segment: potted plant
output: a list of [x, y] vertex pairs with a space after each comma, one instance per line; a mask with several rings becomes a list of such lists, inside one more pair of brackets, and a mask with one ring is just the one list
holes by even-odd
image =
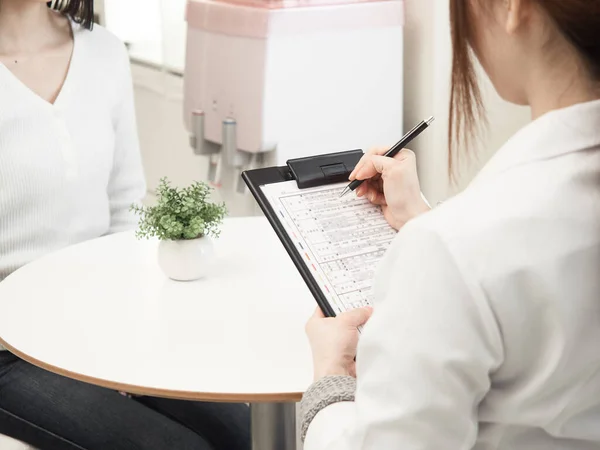
[[219, 237], [220, 226], [227, 211], [225, 205], [212, 203], [208, 199], [212, 188], [202, 182], [196, 182], [185, 188], [172, 187], [167, 178], [162, 178], [156, 191], [157, 201], [156, 206], [146, 206], [132, 205], [131, 210], [141, 217], [136, 234], [138, 239], [156, 237], [160, 240], [158, 251], [158, 259], [159, 265], [165, 274], [172, 279], [180, 281], [189, 281], [204, 277], [213, 260], [213, 246], [211, 237]]

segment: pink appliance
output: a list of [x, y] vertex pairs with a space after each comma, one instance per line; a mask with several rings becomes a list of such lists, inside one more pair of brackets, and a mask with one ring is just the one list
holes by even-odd
[[243, 169], [283, 163], [290, 158], [394, 143], [402, 135], [403, 89], [403, 37], [404, 9], [402, 0], [220, 0], [188, 0], [186, 16], [188, 27], [185, 74], [185, 119], [194, 152], [211, 158], [209, 180], [218, 182], [222, 179], [234, 190], [243, 191], [238, 175]]

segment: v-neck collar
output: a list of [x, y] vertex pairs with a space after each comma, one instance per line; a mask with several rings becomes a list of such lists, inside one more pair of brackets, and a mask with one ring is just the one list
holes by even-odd
[[64, 101], [64, 98], [68, 93], [70, 89], [70, 82], [74, 69], [74, 65], [78, 52], [78, 26], [70, 20], [69, 21], [73, 42], [73, 46], [70, 57], [66, 75], [54, 102], [50, 102], [43, 98], [35, 92], [15, 75], [7, 66], [0, 62], [0, 69], [6, 71], [9, 79], [12, 79], [19, 89], [24, 90], [28, 96], [33, 97], [36, 102], [42, 103], [45, 107], [54, 108], [59, 108]]

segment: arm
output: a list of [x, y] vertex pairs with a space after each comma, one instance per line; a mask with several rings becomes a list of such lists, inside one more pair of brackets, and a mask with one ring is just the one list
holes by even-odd
[[[484, 296], [477, 285], [467, 278], [439, 237], [433, 232], [417, 228], [416, 223], [409, 223], [400, 233], [386, 258], [386, 278], [379, 278], [374, 312], [361, 337], [357, 357], [357, 386], [355, 400], [331, 404], [317, 413], [309, 427], [304, 450], [334, 449], [347, 450], [404, 449], [434, 450], [445, 449], [462, 450], [471, 449], [475, 443], [478, 425], [477, 408], [490, 386], [490, 375], [502, 362], [503, 352], [499, 328]], [[322, 400], [330, 395], [326, 392], [321, 394]], [[310, 389], [319, 390], [317, 384]]]
[[134, 228], [136, 224], [135, 216], [129, 210], [131, 204], [139, 202], [146, 196], [146, 187], [140, 152], [136, 123], [134, 104], [132, 80], [129, 59], [124, 47], [117, 65], [119, 73], [118, 81], [120, 85], [118, 103], [113, 116], [113, 123], [115, 134], [115, 144], [113, 165], [107, 191], [109, 200], [111, 220], [109, 234]]

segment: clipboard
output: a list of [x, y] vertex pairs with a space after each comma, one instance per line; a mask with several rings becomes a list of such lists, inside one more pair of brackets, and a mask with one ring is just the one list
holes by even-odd
[[263, 188], [269, 185], [287, 182], [294, 182], [299, 190], [306, 190], [310, 192], [310, 188], [318, 188], [339, 183], [346, 185], [350, 174], [364, 154], [362, 150], [352, 150], [347, 151], [288, 160], [285, 166], [280, 166], [250, 170], [242, 172], [243, 179], [280, 240], [325, 316], [336, 317], [336, 312], [316, 278], [315, 272], [310, 269], [305, 259], [286, 228], [281, 218], [274, 209]]

